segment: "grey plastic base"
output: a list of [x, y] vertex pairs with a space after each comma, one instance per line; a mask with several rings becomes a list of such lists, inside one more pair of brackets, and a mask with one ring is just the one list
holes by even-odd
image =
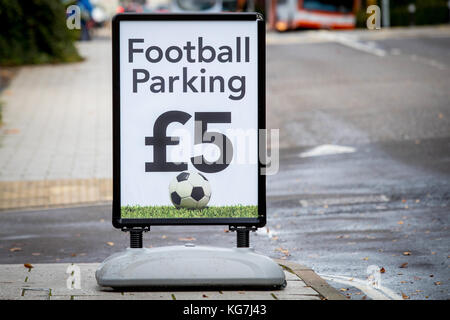
[[100, 265], [96, 272], [96, 278], [99, 286], [116, 287], [178, 287], [182, 286], [193, 287], [240, 287], [247, 286], [281, 288], [286, 284], [284, 273], [280, 266], [271, 259], [263, 255], [254, 252], [253, 248], [237, 248], [229, 249], [225, 248], [194, 246], [189, 244], [185, 246], [169, 246], [171, 247], [133, 249], [129, 248], [122, 252], [110, 256]]

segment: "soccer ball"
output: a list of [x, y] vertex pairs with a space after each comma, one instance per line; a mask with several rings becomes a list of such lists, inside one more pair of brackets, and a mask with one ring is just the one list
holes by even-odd
[[209, 182], [202, 174], [193, 172], [182, 172], [175, 177], [171, 182], [169, 186], [169, 190], [170, 198], [174, 206], [178, 208], [199, 209], [205, 208], [211, 198], [211, 190]]

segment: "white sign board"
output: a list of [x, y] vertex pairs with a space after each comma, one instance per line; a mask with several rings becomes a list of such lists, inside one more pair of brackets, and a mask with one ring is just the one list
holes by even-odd
[[264, 122], [264, 101], [260, 101], [263, 80], [260, 68], [264, 44], [259, 43], [261, 36], [261, 21], [256, 14], [222, 14], [218, 15], [117, 15], [113, 23], [114, 125], [114, 194], [113, 217], [117, 226], [132, 225], [137, 223], [152, 224], [220, 223], [225, 224], [240, 222], [256, 225], [265, 221], [265, 213], [261, 213], [260, 203], [263, 180], [259, 177], [258, 148], [258, 132]]

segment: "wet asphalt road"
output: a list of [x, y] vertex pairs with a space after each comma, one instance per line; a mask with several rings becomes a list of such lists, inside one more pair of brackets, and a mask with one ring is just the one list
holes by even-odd
[[[272, 257], [294, 260], [313, 268], [318, 273], [329, 278], [366, 279], [368, 266], [375, 265], [386, 270], [381, 276], [381, 285], [412, 299], [448, 299], [450, 275], [449, 247], [450, 243], [449, 221], [450, 203], [450, 37], [421, 36], [416, 37], [394, 38], [373, 41], [376, 46], [386, 51], [386, 56], [381, 57], [336, 43], [268, 44], [267, 119], [269, 128], [280, 128], [281, 159], [279, 174], [267, 177], [268, 227], [252, 235], [251, 242], [256, 249]], [[97, 262], [128, 245], [128, 235], [111, 228], [109, 204], [99, 206], [17, 212], [1, 212], [0, 217], [0, 263], [77, 262]], [[145, 246], [158, 246], [184, 243], [188, 241], [206, 245], [231, 246], [235, 244], [235, 235], [226, 231], [224, 226], [206, 227], [155, 227], [145, 238]], [[322, 144], [340, 145], [355, 148], [353, 153], [301, 158], [300, 154]], [[331, 280], [329, 283], [354, 299], [362, 299], [365, 294], [351, 286]], [[22, 249], [14, 253], [9, 250], [14, 247]]]

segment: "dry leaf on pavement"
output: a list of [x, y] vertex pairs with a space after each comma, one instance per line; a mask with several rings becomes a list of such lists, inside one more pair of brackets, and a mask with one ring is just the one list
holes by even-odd
[[400, 265], [399, 268], [406, 268], [408, 264], [409, 263], [404, 263]]
[[402, 298], [406, 300], [407, 299], [409, 299], [409, 296], [405, 294], [402, 292]]
[[278, 251], [282, 253], [287, 256], [291, 255], [290, 254], [288, 249], [284, 249], [280, 247], [281, 248], [276, 248], [275, 251]]
[[380, 273], [385, 273], [386, 271], [384, 267], [383, 266], [380, 270]]
[[412, 255], [411, 254], [411, 252], [407, 251], [403, 252], [403, 255], [408, 256]]
[[11, 252], [15, 252], [20, 251], [23, 249], [19, 247], [13, 247], [15, 248], [10, 248], [9, 251]]
[[25, 262], [24, 267], [29, 269], [34, 268], [33, 265], [29, 264], [30, 263], [26, 263]]
[[193, 237], [187, 237], [185, 238], [180, 238], [177, 240], [182, 241], [194, 241], [197, 239]]
[[110, 246], [114, 246], [114, 242], [109, 242], [111, 241], [105, 243]]

